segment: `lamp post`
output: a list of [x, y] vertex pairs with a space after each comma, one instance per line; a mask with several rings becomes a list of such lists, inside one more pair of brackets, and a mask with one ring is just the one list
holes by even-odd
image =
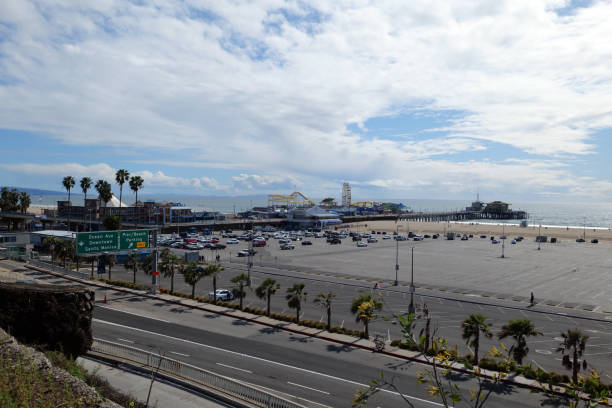
[[410, 296], [410, 301], [409, 308], [408, 310], [409, 314], [414, 314], [415, 310], [414, 303], [414, 290], [415, 292], [414, 283], [414, 247], [412, 247], [411, 250], [411, 275]]
[[504, 253], [505, 247], [505, 238], [506, 240], [505, 231], [505, 225], [503, 225], [502, 228], [502, 251], [501, 258], [503, 258], [505, 257]]
[[538, 228], [538, 251], [542, 249], [542, 221], [540, 221], [540, 225]]
[[399, 240], [397, 239], [398, 235], [398, 225], [396, 220], [396, 256], [395, 273], [395, 277], [394, 286], [398, 286], [398, 278], [399, 264], [398, 260], [399, 244]]

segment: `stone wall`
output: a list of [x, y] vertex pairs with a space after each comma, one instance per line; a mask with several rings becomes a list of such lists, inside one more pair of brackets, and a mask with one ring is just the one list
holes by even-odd
[[75, 357], [84, 354], [90, 347], [92, 343], [92, 336], [91, 323], [95, 296], [93, 291], [84, 288], [73, 286], [62, 286], [38, 284], [0, 283], [0, 326], [22, 343], [48, 350], [60, 351], [69, 356]]

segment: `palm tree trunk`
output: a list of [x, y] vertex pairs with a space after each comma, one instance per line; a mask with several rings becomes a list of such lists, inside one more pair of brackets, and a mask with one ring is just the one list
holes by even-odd
[[192, 285], [192, 296], [191, 296], [193, 300], [195, 297], [195, 285], [196, 284]]
[[86, 215], [85, 217], [86, 203], [87, 197], [87, 193], [85, 190], [84, 195], [84, 199], [83, 216], [83, 220], [84, 226], [85, 228], [85, 223]]
[[120, 230], [122, 229], [121, 209], [122, 207], [122, 183], [120, 186], [120, 201], [119, 214]]
[[296, 309], [296, 321], [298, 325], [301, 322], [299, 321], [300, 315], [300, 306], [298, 303], [298, 307]]
[[171, 274], [171, 292], [174, 292], [174, 269]]
[[574, 346], [573, 356], [572, 373], [572, 378], [574, 383], [577, 384], [577, 378], [579, 366], [578, 363], [578, 355], [577, 350]]
[[478, 357], [479, 339], [479, 331], [477, 331], [476, 334], [474, 344], [474, 365], [478, 365]]
[[69, 208], [68, 213], [68, 228], [67, 228], [70, 232], [70, 224], [71, 208], [71, 204], [70, 199], [71, 195], [70, 193], [70, 189], [68, 189], [68, 195], [69, 193], [68, 199], [69, 205], [68, 203]]
[[92, 257], [91, 264], [91, 270], [90, 279], [93, 279], [94, 275], [94, 259], [96, 258]]
[[112, 280], [111, 274], [112, 268], [112, 266], [109, 262], [109, 271], [108, 269], [109, 276], [109, 280]]
[[133, 270], [133, 282], [135, 285], [136, 281], [136, 276], [137, 268], [136, 270], [136, 265], [135, 263]]
[[271, 301], [270, 295], [271, 297], [270, 291], [268, 291], [267, 296], [267, 316], [270, 316], [270, 299]]
[[327, 310], [327, 330], [330, 331], [331, 327], [331, 307], [328, 307]]
[[240, 309], [242, 312], [243, 308], [243, 285], [241, 280], [239, 288], [240, 290], [240, 296], [239, 303]]
[[369, 339], [369, 334], [368, 321], [366, 320], [364, 320], [364, 332], [366, 339]]

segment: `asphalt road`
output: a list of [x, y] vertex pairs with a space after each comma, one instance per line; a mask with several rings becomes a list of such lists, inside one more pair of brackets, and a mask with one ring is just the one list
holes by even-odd
[[[349, 406], [354, 392], [359, 388], [366, 385], [382, 371], [387, 378], [393, 378], [394, 382], [416, 407], [436, 407], [441, 405], [431, 400], [423, 386], [416, 383], [416, 371], [423, 371], [425, 366], [365, 351], [271, 329], [200, 312], [168, 310], [166, 306], [156, 305], [152, 301], [130, 300], [124, 298], [119, 302], [114, 300], [106, 307], [97, 307], [94, 312], [94, 333], [95, 337], [161, 353], [167, 356], [202, 368], [268, 388], [300, 399], [301, 403], [314, 407], [322, 406], [337, 407]], [[488, 406], [495, 407], [536, 407], [541, 398], [517, 387], [501, 385], [496, 387]], [[371, 399], [369, 406], [388, 407], [403, 406], [400, 398], [395, 392], [381, 392]], [[475, 385], [468, 379], [457, 375], [456, 379], [462, 389], [466, 390]], [[166, 320], [174, 314], [181, 314], [180, 324]]]
[[[540, 303], [530, 308], [529, 302], [498, 299], [494, 296], [484, 297], [480, 294], [434, 290], [418, 287], [414, 296], [414, 303], [418, 313], [426, 303], [432, 316], [433, 328], [437, 329], [437, 335], [448, 339], [450, 344], [458, 345], [461, 354], [471, 353], [462, 337], [461, 322], [473, 312], [485, 315], [492, 326], [491, 331], [495, 334], [511, 319], [530, 319], [542, 336], [528, 339], [530, 353], [525, 362], [537, 367], [562, 373], [568, 373], [561, 365], [561, 355], [556, 350], [561, 342], [560, 333], [569, 329], [579, 328], [590, 336], [584, 357], [589, 364], [600, 372], [605, 381], [612, 381], [612, 314], [548, 306]], [[407, 312], [410, 301], [409, 285], [403, 283], [397, 287], [386, 281], [381, 283], [381, 289], [374, 289], [376, 279], [324, 274], [308, 271], [285, 270], [255, 266], [252, 272], [253, 288], [270, 276], [280, 283], [281, 289], [272, 297], [271, 308], [273, 312], [295, 315], [295, 310], [289, 308], [285, 299], [285, 289], [297, 282], [305, 283], [308, 294], [306, 302], [303, 306], [301, 318], [325, 322], [326, 314], [313, 301], [318, 293], [333, 292], [337, 295], [333, 302], [332, 324], [354, 329], [363, 329], [350, 312], [350, 308], [353, 298], [361, 293], [379, 296], [384, 305], [378, 319], [370, 324], [370, 333], [384, 334], [388, 340], [401, 338], [401, 332], [394, 316]], [[224, 264], [225, 270], [219, 275], [217, 287], [231, 288], [235, 285], [229, 282], [233, 276], [246, 271], [245, 265], [233, 262]], [[256, 297], [253, 289], [247, 289], [244, 305], [265, 309], [265, 301]], [[205, 296], [212, 290], [212, 278], [205, 278], [196, 287], [196, 295]], [[131, 280], [133, 274], [117, 266], [113, 272], [113, 279]], [[482, 339], [481, 348], [483, 354], [494, 345], [499, 347], [500, 340], [494, 337], [490, 339]], [[182, 276], [176, 275], [175, 280], [175, 289], [190, 294], [190, 287], [184, 283]], [[150, 284], [150, 277], [138, 273], [137, 281]], [[169, 288], [169, 278], [161, 277], [162, 286]], [[508, 346], [512, 345], [512, 340], [508, 338], [501, 341]], [[422, 327], [419, 323], [416, 332]]]

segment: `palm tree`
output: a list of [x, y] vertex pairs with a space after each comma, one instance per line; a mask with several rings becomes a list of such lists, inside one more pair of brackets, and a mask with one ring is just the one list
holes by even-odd
[[364, 325], [364, 333], [367, 339], [369, 336], [369, 322], [375, 319], [377, 316], [375, 312], [382, 310], [382, 302], [377, 301], [372, 295], [368, 294], [366, 295], [361, 295], [353, 299], [353, 302], [351, 308], [351, 312], [356, 315], [356, 322], [362, 322]]
[[140, 254], [135, 251], [129, 254], [129, 255], [125, 260], [125, 261], [124, 265], [126, 269], [128, 268], [132, 268], [133, 270], [133, 282], [135, 285], [136, 281], [136, 274], [138, 269], [140, 265]]
[[107, 204], [112, 198], [112, 191], [110, 183], [104, 180], [98, 180], [95, 186], [95, 188], [99, 195], [99, 200], [104, 202], [104, 206], [105, 210], [104, 213], [106, 216], [106, 210]]
[[[86, 208], [87, 204], [87, 193], [90, 188], [91, 188], [92, 184], [92, 179], [88, 177], [82, 177], [80, 181], [80, 186], [84, 194], [84, 208]], [[83, 216], [85, 219], [85, 211]]]
[[335, 298], [337, 294], [330, 292], [326, 293], [319, 293], [315, 299], [314, 298], [314, 303], [317, 303], [322, 308], [326, 310], [327, 314], [327, 330], [329, 331], [331, 328], [331, 309], [333, 298]]
[[[561, 352], [563, 355], [562, 363], [565, 368], [572, 370], [572, 381], [577, 384], [578, 381], [578, 372], [580, 369], [579, 359], [583, 354], [586, 348], [586, 343], [589, 337], [585, 335], [578, 329], [573, 330], [569, 329], [565, 332], [561, 333], [563, 340], [556, 352]], [[587, 364], [585, 360], [582, 361], [583, 369], [586, 369]], [[571, 361], [570, 359], [570, 355], [571, 353]]]
[[246, 295], [244, 288], [248, 283], [248, 276], [243, 273], [232, 277], [231, 282], [239, 285], [238, 289], [234, 288], [232, 291], [234, 295], [239, 298], [239, 307], [242, 312], [243, 308], [243, 299]]
[[267, 303], [267, 310], [266, 315], [269, 316], [270, 314], [270, 304], [271, 296], [280, 288], [280, 284], [278, 284], [273, 278], [268, 278], [262, 282], [260, 286], [256, 288], [256, 295], [261, 299], [266, 299]]
[[478, 365], [478, 355], [480, 335], [482, 333], [486, 338], [491, 338], [492, 334], [489, 330], [491, 326], [486, 320], [486, 317], [480, 314], [471, 314], [462, 323], [463, 332], [462, 336], [466, 341], [468, 345], [474, 348], [474, 365]]
[[70, 230], [70, 222], [71, 208], [71, 204], [70, 200], [71, 190], [74, 186], [75, 185], [75, 181], [73, 177], [71, 176], [66, 176], [65, 178], [64, 176], [62, 183], [65, 189], [67, 190], [68, 194], [69, 209], [68, 212], [68, 230]]
[[116, 173], [116, 179], [115, 177], [116, 182], [120, 185], [120, 197], [119, 218], [121, 221], [122, 194], [122, 188], [124, 183], [129, 181], [129, 177], [130, 175], [128, 171], [124, 169], [118, 169]]
[[304, 291], [305, 285], [304, 283], [295, 283], [291, 288], [287, 288], [286, 295], [286, 299], [290, 308], [296, 309], [296, 323], [299, 324], [299, 322], [301, 307], [302, 302], [306, 300], [307, 292]]
[[108, 268], [109, 280], [112, 280], [112, 276], [111, 271], [112, 273], [112, 268], [116, 263], [116, 258], [114, 254], [105, 254], [104, 256], [103, 254], [104, 264], [109, 267]]
[[[142, 189], [144, 181], [142, 177], [140, 176], [132, 176], [129, 181], [129, 185], [131, 189], [135, 194], [135, 205], [133, 206], [137, 207], [138, 205], [138, 191]], [[137, 217], [137, 221], [138, 223], [138, 219]]]
[[204, 275], [207, 276], [212, 276], [213, 280], [213, 304], [215, 304], [216, 306], [217, 301], [216, 290], [217, 284], [216, 286], [217, 278], [218, 274], [223, 271], [223, 267], [222, 267], [218, 264], [210, 264], [205, 267], [204, 271]]
[[185, 282], [192, 287], [192, 293], [191, 295], [192, 299], [195, 298], [195, 287], [198, 282], [204, 277], [204, 270], [195, 263], [191, 261], [185, 268], [183, 275]]
[[161, 261], [159, 266], [160, 272], [162, 272], [164, 277], [171, 277], [171, 292], [175, 291], [174, 290], [174, 276], [176, 271], [176, 267], [179, 262], [179, 258], [171, 252], [169, 248], [165, 248], [160, 252], [160, 257]]
[[517, 363], [521, 365], [524, 357], [526, 357], [529, 351], [526, 340], [526, 337], [542, 335], [542, 333], [536, 331], [532, 322], [527, 319], [518, 319], [516, 320], [510, 320], [508, 324], [504, 325], [498, 335], [499, 340], [508, 337], [512, 337], [516, 343], [510, 347], [509, 352]]
[[21, 192], [19, 196], [19, 208], [21, 212], [22, 213], [26, 213], [31, 203], [31, 199], [28, 193], [24, 192]]

